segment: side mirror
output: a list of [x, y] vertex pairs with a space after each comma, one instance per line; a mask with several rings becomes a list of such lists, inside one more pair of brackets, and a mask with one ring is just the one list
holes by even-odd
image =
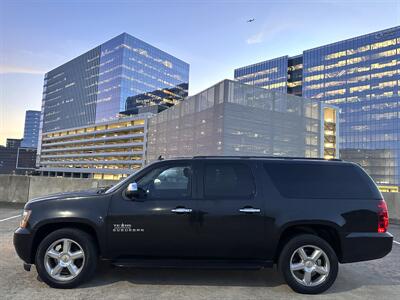
[[134, 182], [129, 184], [126, 190], [126, 196], [130, 198], [135, 198], [139, 196], [139, 191], [138, 186], [136, 182]]

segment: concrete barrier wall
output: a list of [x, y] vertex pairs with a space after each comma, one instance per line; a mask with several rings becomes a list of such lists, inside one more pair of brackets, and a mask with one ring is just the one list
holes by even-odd
[[392, 223], [400, 224], [400, 193], [382, 193], [385, 200], [387, 204], [389, 212], [389, 217]]
[[[107, 180], [84, 179], [72, 178], [59, 178], [35, 176], [0, 175], [0, 202], [24, 203], [31, 199], [38, 197], [61, 192], [65, 192], [89, 189], [113, 185], [119, 181]], [[400, 193], [383, 193], [383, 194], [388, 206], [391, 222], [400, 224]]]
[[24, 203], [31, 199], [38, 197], [56, 193], [73, 191], [84, 190], [106, 186], [109, 186], [114, 184], [119, 181], [109, 180], [81, 179], [77, 178], [60, 178], [50, 177], [32, 176], [0, 175], [0, 202]]
[[28, 190], [29, 185], [29, 181], [30, 177], [26, 176], [20, 176], [0, 175], [0, 202], [26, 202], [28, 198], [29, 188]]

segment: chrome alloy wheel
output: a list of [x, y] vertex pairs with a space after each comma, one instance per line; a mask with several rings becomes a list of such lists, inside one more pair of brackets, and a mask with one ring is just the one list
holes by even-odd
[[295, 250], [290, 259], [290, 270], [292, 275], [297, 282], [303, 285], [308, 287], [317, 286], [324, 282], [327, 278], [329, 274], [330, 270], [330, 263], [328, 257], [325, 252], [321, 249], [315, 246], [311, 245], [305, 245]]
[[44, 262], [47, 273], [54, 279], [60, 281], [66, 281], [71, 280], [78, 276], [82, 270], [85, 262], [85, 255], [83, 250], [81, 246], [76, 242], [70, 239], [64, 238], [65, 239], [60, 239], [52, 243], [48, 248], [45, 253], [45, 257]]

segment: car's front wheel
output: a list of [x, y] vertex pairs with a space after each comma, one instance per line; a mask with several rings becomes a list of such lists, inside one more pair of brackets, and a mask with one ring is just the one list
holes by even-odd
[[337, 276], [338, 270], [338, 260], [335, 252], [329, 244], [324, 240], [316, 235], [302, 234], [291, 239], [283, 248], [279, 261], [279, 267], [287, 283], [294, 291], [305, 294], [316, 294], [321, 293], [328, 289], [334, 282]]
[[72, 288], [77, 286], [93, 276], [97, 263], [97, 252], [93, 238], [87, 232], [72, 228], [67, 228], [54, 231], [42, 240], [38, 247], [35, 262], [37, 271], [41, 279], [50, 286], [56, 288]]

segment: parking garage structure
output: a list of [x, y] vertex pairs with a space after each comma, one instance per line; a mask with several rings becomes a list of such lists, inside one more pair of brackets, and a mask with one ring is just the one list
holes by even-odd
[[63, 130], [48, 132], [42, 135], [42, 146], [39, 161], [39, 170], [41, 175], [56, 177], [58, 176], [80, 178], [109, 179], [118, 179], [126, 176], [141, 168], [145, 163], [145, 159], [147, 136], [147, 129], [148, 119], [152, 114], [144, 114], [128, 117], [121, 117], [113, 121], [106, 122]]

